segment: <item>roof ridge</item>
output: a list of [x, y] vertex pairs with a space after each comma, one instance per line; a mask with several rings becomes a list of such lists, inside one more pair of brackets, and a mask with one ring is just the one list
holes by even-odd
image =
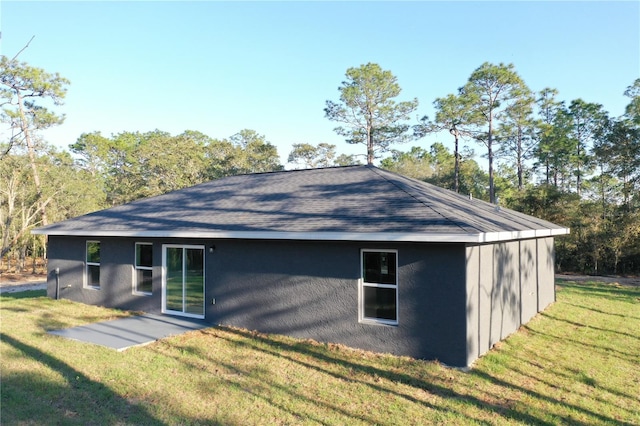
[[[373, 166], [367, 168], [369, 168], [381, 177], [417, 201], [421, 204], [430, 209], [443, 218], [462, 230], [466, 232], [469, 231], [462, 226], [456, 221], [445, 215], [441, 212], [425, 202], [407, 190], [385, 176], [381, 173], [383, 169]], [[384, 170], [384, 172], [394, 175], [399, 178], [414, 180], [416, 179], [408, 178], [403, 176], [387, 170]], [[416, 180], [418, 182], [425, 185], [425, 182], [420, 181]]]
[[224, 176], [220, 178], [214, 179], [206, 182], [222, 179], [229, 177], [245, 176], [254, 175], [263, 175], [285, 173], [305, 172], [316, 171], [331, 169], [351, 168], [362, 167], [367, 167], [359, 164], [353, 164], [351, 165], [343, 165], [331, 166], [317, 167], [297, 169], [281, 170], [276, 170], [257, 172], [241, 173], [232, 175]]

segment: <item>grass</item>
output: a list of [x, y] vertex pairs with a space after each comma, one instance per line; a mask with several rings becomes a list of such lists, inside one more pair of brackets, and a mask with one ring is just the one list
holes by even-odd
[[545, 425], [640, 424], [640, 289], [594, 283], [579, 284], [559, 281], [557, 302], [483, 357], [467, 372], [447, 368], [437, 363], [365, 352], [344, 347], [221, 327], [196, 331], [118, 353], [101, 347], [48, 335], [45, 331], [125, 316], [125, 312], [45, 298], [43, 292], [17, 293], [0, 297], [1, 321], [1, 424], [128, 424], [143, 425], [178, 424], [268, 425], [311, 424], [541, 424]]

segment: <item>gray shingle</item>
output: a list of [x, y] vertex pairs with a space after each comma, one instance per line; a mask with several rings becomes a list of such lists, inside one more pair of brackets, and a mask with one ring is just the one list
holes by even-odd
[[159, 196], [136, 201], [37, 229], [33, 233], [59, 235], [88, 235], [175, 236], [243, 238], [364, 239], [372, 240], [384, 238], [421, 241], [442, 240], [477, 241], [520, 238], [531, 233], [562, 234], [568, 232], [565, 228], [536, 218], [465, 197], [450, 191], [371, 166], [343, 167], [255, 174], [227, 177]]

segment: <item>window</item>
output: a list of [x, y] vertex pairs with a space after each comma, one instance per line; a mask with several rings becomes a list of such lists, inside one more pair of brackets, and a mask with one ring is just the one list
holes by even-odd
[[86, 246], [86, 269], [85, 286], [91, 288], [100, 289], [100, 243], [96, 241], [87, 241]]
[[152, 254], [153, 245], [149, 243], [135, 243], [135, 258], [134, 293], [139, 294], [152, 294], [153, 257]]
[[359, 293], [359, 318], [361, 322], [366, 322], [391, 325], [398, 325], [397, 280], [397, 251], [391, 250], [361, 250], [362, 272]]

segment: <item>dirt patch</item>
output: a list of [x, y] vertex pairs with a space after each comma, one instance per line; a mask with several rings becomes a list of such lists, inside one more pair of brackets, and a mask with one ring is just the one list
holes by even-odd
[[32, 274], [30, 273], [18, 273], [0, 272], [0, 293], [12, 293], [16, 292], [46, 289], [47, 274], [43, 273]]
[[22, 274], [2, 272], [0, 275], [0, 285], [15, 283], [26, 283], [31, 282], [46, 281], [47, 278], [46, 273], [30, 274]]

